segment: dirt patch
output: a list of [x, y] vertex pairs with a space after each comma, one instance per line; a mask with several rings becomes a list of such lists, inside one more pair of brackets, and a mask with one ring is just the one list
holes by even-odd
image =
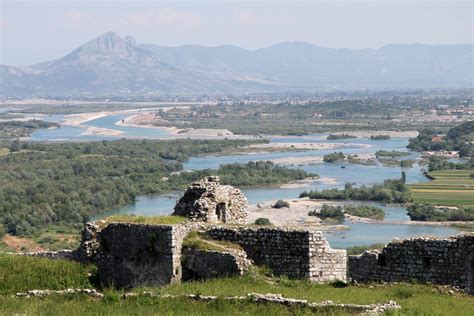
[[43, 248], [34, 241], [28, 238], [20, 237], [7, 234], [7, 235], [3, 237], [2, 241], [8, 246], [15, 249], [17, 251], [21, 251], [22, 247], [26, 248], [30, 251], [40, 251], [44, 250]]

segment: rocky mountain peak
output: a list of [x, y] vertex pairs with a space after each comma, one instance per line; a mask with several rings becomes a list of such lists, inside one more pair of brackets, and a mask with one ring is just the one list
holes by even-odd
[[82, 54], [92, 53], [96, 53], [108, 55], [118, 57], [124, 59], [136, 59], [137, 53], [135, 50], [135, 40], [131, 37], [122, 38], [114, 32], [107, 32], [93, 39], [79, 48]]

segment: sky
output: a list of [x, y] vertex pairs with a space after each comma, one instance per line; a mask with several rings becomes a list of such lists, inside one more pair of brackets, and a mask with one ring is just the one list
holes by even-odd
[[0, 0], [0, 64], [19, 66], [60, 58], [89, 40], [107, 31], [117, 32], [121, 36], [131, 35], [140, 43], [176, 46], [187, 44], [210, 46], [229, 44], [249, 49], [256, 49], [287, 41], [305, 41], [320, 46], [335, 48], [378, 48], [388, 44], [407, 43], [444, 44], [473, 43], [474, 18], [474, 2], [440, 1], [381, 1], [371, 2], [355, 0], [343, 1], [242, 1], [146, 1], [79, 0], [27, 1]]

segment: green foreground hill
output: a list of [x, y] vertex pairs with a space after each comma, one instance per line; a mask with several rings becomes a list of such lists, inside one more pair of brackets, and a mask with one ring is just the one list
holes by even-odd
[[[256, 304], [249, 300], [234, 302], [222, 299], [212, 302], [195, 301], [184, 297], [172, 298], [148, 297], [144, 296], [124, 298], [122, 291], [96, 287], [95, 267], [64, 261], [52, 261], [48, 259], [0, 254], [0, 314], [5, 315], [21, 314], [30, 315], [150, 315], [154, 314], [177, 315], [308, 315], [314, 314], [314, 310], [302, 307], [292, 307], [269, 304]], [[189, 294], [225, 296], [244, 296], [250, 293], [275, 293], [290, 298], [305, 299], [311, 302], [320, 302], [330, 300], [337, 303], [372, 304], [394, 300], [403, 307], [401, 311], [386, 312], [387, 315], [470, 315], [474, 306], [474, 297], [460, 293], [449, 294], [446, 288], [426, 285], [402, 283], [389, 285], [375, 284], [355, 286], [351, 285], [346, 286], [337, 282], [333, 284], [317, 284], [302, 280], [290, 280], [286, 278], [272, 276], [270, 272], [263, 269], [253, 269], [241, 277], [234, 277], [169, 285], [161, 288], [133, 289], [134, 292], [150, 291], [157, 294], [170, 294], [179, 296]], [[104, 294], [104, 298], [98, 299], [81, 294], [55, 295], [43, 298], [17, 298], [14, 293], [37, 289], [46, 289], [59, 290], [72, 287], [89, 288], [95, 287]], [[340, 309], [324, 309], [317, 312], [322, 315], [348, 315], [347, 311]]]

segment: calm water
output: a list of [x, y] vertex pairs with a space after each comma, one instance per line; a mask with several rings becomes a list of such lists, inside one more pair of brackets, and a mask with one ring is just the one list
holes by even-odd
[[[388, 178], [400, 178], [402, 170], [406, 172], [408, 183], [428, 181], [422, 174], [420, 167], [416, 165], [412, 168], [388, 167], [380, 165], [372, 166], [367, 166], [343, 163], [332, 164], [298, 165], [289, 165], [294, 168], [300, 168], [306, 171], [318, 174], [322, 178], [331, 178], [332, 182], [317, 180], [309, 186], [304, 188], [287, 189], [271, 188], [249, 189], [242, 190], [251, 204], [280, 199], [288, 199], [297, 198], [302, 191], [309, 190], [342, 187], [346, 183], [353, 183], [359, 185], [370, 185], [377, 184]], [[446, 227], [408, 225], [352, 223], [347, 221], [343, 224], [350, 226], [350, 230], [334, 233], [328, 233], [327, 237], [333, 247], [344, 248], [357, 245], [367, 245], [379, 242], [387, 242], [396, 237], [403, 238], [418, 235], [435, 235], [444, 236], [453, 234], [457, 231]], [[39, 130], [32, 134], [31, 139], [36, 140], [111, 140], [125, 137], [138, 138], [158, 138], [168, 136], [166, 132], [156, 129], [116, 126], [115, 122], [122, 120], [126, 115], [112, 115], [89, 121], [83, 125], [119, 130], [125, 133], [117, 137], [91, 136], [80, 135], [86, 131], [81, 127], [62, 127], [58, 129]], [[271, 142], [290, 142], [343, 143], [349, 146], [336, 150], [348, 154], [356, 154], [373, 153], [380, 149], [406, 151], [407, 138], [393, 138], [389, 140], [374, 141], [367, 139], [355, 139], [326, 141], [327, 134], [316, 134], [299, 138], [291, 137], [270, 138]], [[218, 168], [220, 164], [237, 163], [245, 163], [249, 161], [268, 160], [279, 158], [292, 157], [322, 156], [335, 151], [333, 148], [328, 150], [318, 150], [240, 155], [194, 157], [184, 164], [185, 170], [199, 170], [209, 168]], [[120, 213], [142, 215], [163, 215], [170, 214], [181, 192], [176, 192], [172, 194], [152, 196], [139, 196], [135, 203], [105, 214]], [[351, 204], [367, 204], [376, 205], [385, 209], [387, 222], [393, 221], [408, 220], [405, 208], [396, 206], [386, 206], [375, 203], [351, 202]], [[49, 116], [48, 121], [61, 121], [64, 116]], [[402, 159], [414, 159], [420, 157], [416, 152]], [[354, 144], [369, 144], [371, 148], [360, 148]]]
[[[127, 117], [127, 115], [109, 115], [104, 117], [88, 121], [81, 125], [118, 130], [123, 132], [123, 134], [116, 136], [90, 135], [81, 135], [86, 132], [86, 128], [78, 126], [62, 126], [58, 129], [43, 129], [35, 131], [31, 136], [31, 140], [48, 140], [52, 141], [55, 140], [59, 141], [64, 140], [109, 140], [120, 139], [125, 137], [130, 138], [160, 138], [170, 135], [166, 131], [154, 128], [150, 128], [130, 127], [115, 125], [115, 123]], [[65, 118], [61, 115], [52, 115], [45, 118], [44, 120], [55, 122], [60, 122]]]

